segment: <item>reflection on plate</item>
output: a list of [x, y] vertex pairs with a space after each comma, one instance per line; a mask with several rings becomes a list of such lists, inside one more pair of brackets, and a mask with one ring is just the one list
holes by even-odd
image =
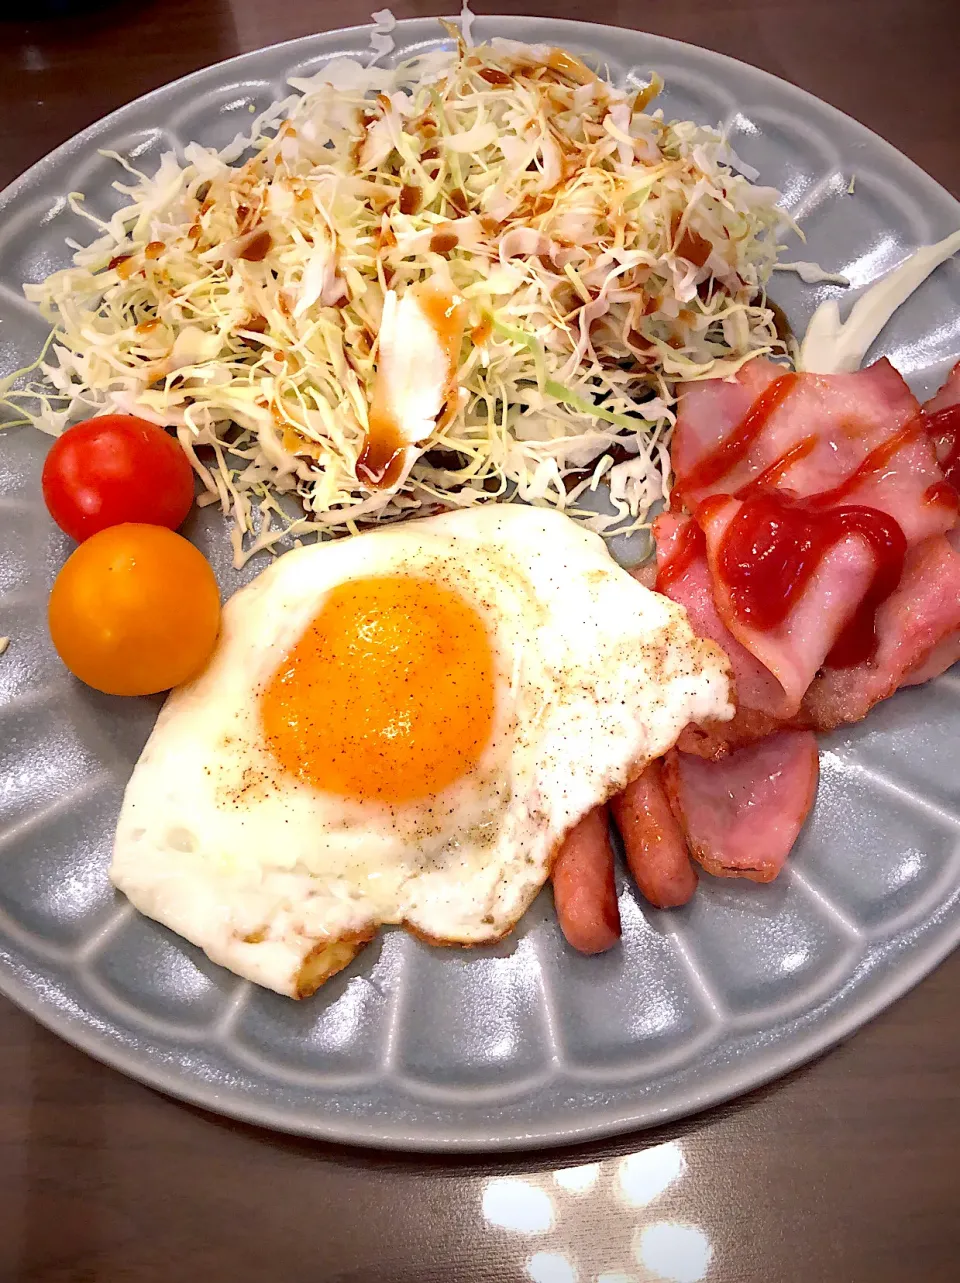
[[[69, 546], [41, 509], [38, 480], [44, 444], [35, 433], [13, 429], [0, 452], [0, 632], [14, 639], [0, 662], [0, 986], [56, 1031], [127, 1072], [207, 1107], [292, 1131], [404, 1148], [507, 1148], [610, 1134], [690, 1112], [767, 1080], [844, 1036], [930, 970], [960, 939], [960, 823], [954, 765], [942, 747], [960, 734], [960, 674], [948, 673], [929, 688], [905, 690], [857, 725], [823, 740], [823, 780], [814, 815], [782, 879], [768, 887], [705, 881], [691, 906], [669, 915], [641, 909], [629, 884], [622, 887], [623, 946], [600, 958], [576, 957], [563, 945], [548, 902], [535, 904], [514, 938], [470, 954], [434, 950], [391, 932], [306, 1004], [254, 990], [131, 909], [110, 891], [104, 875], [121, 791], [156, 714], [157, 700], [122, 702], [70, 682], [48, 644], [44, 623], [46, 591]], [[851, 296], [917, 246], [937, 240], [960, 225], [960, 207], [934, 182], [866, 130], [790, 86], [728, 59], [651, 36], [596, 26], [518, 19], [478, 20], [476, 33], [555, 42], [608, 65], [615, 79], [663, 74], [667, 114], [728, 124], [736, 151], [781, 191], [808, 234], [805, 256], [852, 279]], [[81, 188], [101, 218], [115, 209], [114, 166], [97, 149], [133, 154], [149, 170], [163, 150], [194, 138], [222, 146], [296, 74], [306, 74], [334, 55], [362, 50], [366, 37], [356, 32], [315, 36], [200, 72], [114, 114], [40, 163], [0, 198], [0, 307], [3, 374], [33, 359], [45, 326], [21, 299], [19, 288], [67, 262], [66, 236], [85, 236], [63, 194]], [[960, 346], [960, 266], [952, 262], [924, 285], [885, 330], [881, 346], [922, 397], [939, 385]], [[187, 530], [210, 557], [226, 592], [254, 576], [259, 563], [234, 572], [221, 518], [206, 509]], [[797, 329], [835, 286], [806, 286], [787, 274], [775, 279], [775, 296]], [[488, 1219], [545, 1213], [491, 1184], [483, 1204]], [[397, 28], [398, 55], [436, 44], [436, 25], [424, 19]], [[628, 1203], [664, 1175], [620, 1170]], [[652, 1223], [635, 1245], [643, 1262], [676, 1246], [658, 1242]]]

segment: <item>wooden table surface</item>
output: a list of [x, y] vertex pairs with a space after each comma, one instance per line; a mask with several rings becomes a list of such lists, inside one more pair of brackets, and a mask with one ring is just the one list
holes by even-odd
[[[942, 1283], [960, 1278], [960, 1022], [960, 956], [954, 956], [896, 1006], [827, 1056], [768, 1089], [685, 1123], [603, 1145], [504, 1161], [420, 1160], [301, 1142], [221, 1120], [168, 1100], [85, 1057], [0, 1000], [0, 1283], [169, 1283], [173, 1280], [275, 1283], [327, 1280], [426, 1283], [524, 1279], [552, 1283], [701, 1278], [696, 1261], [711, 1252], [706, 1278], [729, 1283]], [[960, 32], [958, 0], [626, 0], [493, 2], [478, 10], [544, 13], [646, 28], [736, 56], [795, 82], [867, 123], [960, 196], [960, 96], [956, 58]], [[7, 181], [49, 149], [115, 106], [180, 75], [238, 52], [316, 30], [365, 22], [368, 9], [356, 0], [130, 0], [81, 19], [28, 20], [32, 0], [1, 5], [0, 36], [1, 181]], [[628, 1206], [615, 1196], [622, 1162], [683, 1168], [651, 1207]], [[505, 1175], [520, 1229], [500, 1228], [484, 1217], [484, 1191]], [[636, 1236], [656, 1222], [667, 1260], [658, 1275], [636, 1261]], [[536, 1236], [524, 1231], [524, 1203], [549, 1208], [553, 1227]], [[452, 3], [394, 3], [397, 17], [443, 13]]]

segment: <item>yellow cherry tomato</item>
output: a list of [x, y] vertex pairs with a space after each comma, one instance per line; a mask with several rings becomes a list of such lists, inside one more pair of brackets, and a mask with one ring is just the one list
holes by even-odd
[[218, 634], [220, 615], [219, 591], [211, 566], [193, 544], [164, 526], [128, 523], [110, 527], [90, 537], [73, 552], [55, 580], [49, 602], [49, 626], [53, 643], [64, 664], [80, 679], [101, 692], [123, 695], [144, 695], [164, 691], [197, 675], [211, 654]]

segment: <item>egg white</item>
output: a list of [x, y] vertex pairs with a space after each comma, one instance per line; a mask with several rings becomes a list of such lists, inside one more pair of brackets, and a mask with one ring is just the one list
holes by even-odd
[[[300, 997], [341, 967], [381, 924], [400, 923], [438, 943], [478, 944], [498, 939], [514, 926], [548, 876], [553, 857], [566, 832], [591, 808], [624, 787], [650, 760], [670, 748], [687, 722], [732, 716], [728, 663], [720, 648], [694, 635], [680, 606], [644, 588], [611, 559], [601, 539], [553, 510], [496, 505], [454, 512], [287, 553], [226, 603], [218, 648], [203, 674], [169, 696], [127, 788], [117, 830], [111, 878], [137, 907], [203, 948], [213, 960], [278, 992]], [[436, 796], [398, 806], [347, 799], [312, 788], [282, 771], [262, 741], [258, 695], [318, 612], [329, 590], [349, 579], [393, 573], [424, 576], [458, 590], [486, 619], [495, 657], [494, 735], [475, 770]]]

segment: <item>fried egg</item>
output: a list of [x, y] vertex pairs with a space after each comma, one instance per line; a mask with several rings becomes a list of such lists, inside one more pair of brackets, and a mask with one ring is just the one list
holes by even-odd
[[202, 674], [170, 695], [128, 784], [118, 824], [111, 877], [136, 907], [203, 948], [214, 961], [283, 994], [303, 997], [343, 966], [383, 924], [400, 924], [434, 943], [470, 945], [496, 941], [512, 929], [543, 885], [565, 834], [586, 812], [623, 788], [652, 759], [669, 749], [688, 722], [732, 716], [729, 665], [720, 648], [695, 636], [681, 607], [643, 587], [611, 559], [601, 539], [555, 511], [504, 504], [444, 514], [289, 552], [228, 600], [216, 651]]

